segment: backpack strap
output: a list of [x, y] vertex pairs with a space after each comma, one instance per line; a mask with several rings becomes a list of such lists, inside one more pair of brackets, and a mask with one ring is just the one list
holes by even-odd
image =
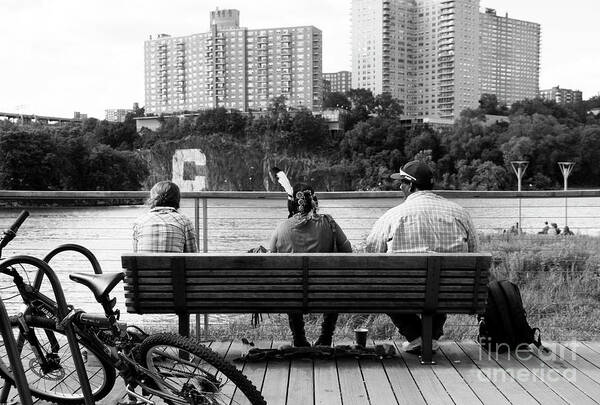
[[331, 229], [332, 233], [333, 244], [332, 247], [332, 252], [336, 252], [338, 251], [337, 246], [337, 228], [336, 228], [334, 219], [328, 214], [323, 214]]

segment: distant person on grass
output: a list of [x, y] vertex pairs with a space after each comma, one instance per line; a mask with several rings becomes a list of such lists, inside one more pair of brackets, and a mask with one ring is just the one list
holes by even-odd
[[556, 223], [551, 223], [552, 231], [553, 234], [557, 235], [561, 233], [561, 231], [558, 227]]
[[150, 192], [150, 197], [147, 202], [150, 207], [150, 211], [137, 219], [133, 226], [133, 252], [163, 252], [172, 253], [193, 252], [197, 251], [194, 226], [188, 217], [178, 211], [180, 202], [180, 191], [177, 185], [169, 181], [161, 181], [154, 185]]
[[538, 232], [538, 234], [548, 234], [549, 228], [550, 228], [547, 221], [545, 221], [544, 224], [544, 226], [541, 231]]
[[[279, 224], [272, 236], [269, 246], [270, 253], [296, 253], [341, 252], [352, 252], [351, 244], [342, 230], [331, 216], [317, 213], [318, 207], [318, 201], [312, 186], [301, 183], [296, 185], [290, 190], [290, 186], [284, 186], [290, 197], [288, 204], [289, 218], [285, 221]], [[289, 323], [293, 338], [293, 347], [306, 347], [311, 346], [305, 335], [303, 313], [288, 313]], [[324, 313], [320, 336], [314, 344], [316, 346], [331, 346], [338, 315], [337, 313]]]
[[[368, 252], [408, 253], [425, 252], [476, 252], [478, 247], [477, 235], [470, 214], [461, 206], [433, 193], [433, 173], [428, 165], [419, 161], [413, 161], [404, 165], [400, 172], [392, 174], [391, 178], [400, 180], [400, 187], [406, 198], [402, 203], [386, 212], [382, 217], [377, 220], [366, 240], [366, 248]], [[422, 332], [421, 318], [415, 314], [389, 314], [394, 324], [407, 340], [403, 345], [405, 351], [415, 354], [420, 353], [422, 344], [421, 332]], [[443, 334], [443, 326], [446, 320], [446, 314], [436, 314], [433, 318], [433, 351], [439, 348], [437, 341]]]
[[565, 235], [574, 235], [574, 234], [570, 229], [568, 226], [569, 225], [565, 225], [563, 229], [563, 230], [562, 234]]

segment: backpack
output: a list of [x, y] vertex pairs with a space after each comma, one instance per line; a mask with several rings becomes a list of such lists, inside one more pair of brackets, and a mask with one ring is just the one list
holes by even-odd
[[488, 298], [484, 315], [479, 317], [479, 329], [478, 342], [488, 350], [498, 352], [513, 351], [533, 343], [537, 347], [546, 350], [542, 345], [540, 332], [538, 328], [532, 328], [528, 323], [519, 288], [513, 283], [507, 280], [493, 281], [488, 284]]

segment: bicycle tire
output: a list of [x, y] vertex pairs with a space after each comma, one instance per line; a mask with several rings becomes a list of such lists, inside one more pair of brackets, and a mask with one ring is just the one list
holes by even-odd
[[[138, 349], [138, 361], [146, 368], [160, 376], [155, 388], [163, 394], [158, 394], [166, 403], [176, 405], [182, 404], [199, 403], [210, 405], [227, 404], [238, 404], [236, 398], [241, 397], [243, 403], [250, 403], [254, 405], [267, 405], [261, 394], [253, 384], [243, 373], [217, 353], [193, 339], [170, 333], [161, 333], [149, 336], [140, 345]], [[175, 391], [166, 385], [177, 386]], [[183, 353], [188, 353], [189, 358], [185, 359]], [[180, 387], [179, 380], [184, 380]], [[224, 383], [222, 377], [227, 379]]]
[[[48, 332], [55, 337], [58, 344], [58, 358], [60, 362], [57, 369], [47, 372], [41, 370], [39, 363], [28, 342], [23, 339], [19, 340], [20, 330], [16, 322], [15, 317], [11, 317], [11, 324], [31, 394], [37, 398], [61, 404], [84, 404], [85, 400], [72, 358], [66, 335], [57, 329], [54, 321], [48, 318], [38, 317], [28, 318], [27, 326], [36, 332], [36, 336], [44, 353], [49, 353], [53, 352]], [[89, 347], [85, 342], [79, 341], [80, 350], [88, 356], [84, 360], [88, 377], [94, 399], [97, 401], [109, 394], [113, 387], [116, 379], [116, 373], [114, 367], [95, 354], [95, 350]], [[0, 376], [14, 385], [14, 379], [9, 365], [6, 361], [6, 350], [3, 339], [0, 343]], [[80, 388], [74, 390], [74, 386]]]

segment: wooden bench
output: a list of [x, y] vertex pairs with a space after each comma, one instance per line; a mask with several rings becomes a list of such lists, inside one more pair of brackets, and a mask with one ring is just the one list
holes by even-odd
[[338, 312], [355, 313], [417, 313], [423, 316], [423, 362], [431, 362], [432, 328], [432, 315], [436, 313], [457, 314], [483, 314], [487, 297], [487, 287], [491, 255], [483, 253], [439, 254], [435, 253], [411, 254], [327, 253], [305, 254], [138, 254], [128, 253], [122, 255], [122, 265], [125, 270], [125, 293], [127, 312], [141, 314], [157, 314], [174, 313], [179, 316], [179, 334], [189, 334], [189, 315], [206, 313], [283, 313], [296, 311], [306, 313]]

